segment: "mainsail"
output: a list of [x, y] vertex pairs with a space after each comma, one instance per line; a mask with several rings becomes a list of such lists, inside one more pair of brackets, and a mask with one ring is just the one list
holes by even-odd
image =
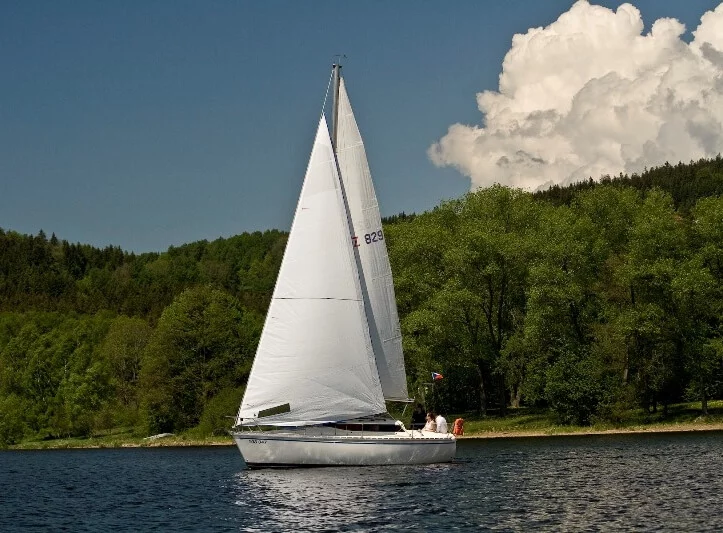
[[383, 233], [380, 213], [363, 142], [350, 103], [343, 78], [340, 78], [337, 135], [337, 157], [353, 228], [353, 237], [358, 255], [361, 274], [361, 286], [369, 324], [370, 335], [385, 399], [406, 401], [408, 397], [400, 328], [397, 310], [391, 269]]
[[385, 412], [386, 408], [369, 333], [357, 264], [349, 235], [350, 229], [326, 120], [322, 114], [290, 234], [245, 394], [238, 414], [237, 425], [244, 421], [272, 425], [302, 425], [317, 422], [342, 420]]

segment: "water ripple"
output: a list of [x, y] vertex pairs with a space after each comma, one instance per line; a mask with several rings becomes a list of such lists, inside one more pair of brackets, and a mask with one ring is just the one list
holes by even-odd
[[203, 531], [343, 531], [348, 532], [413, 531], [721, 531], [720, 495], [723, 491], [723, 433], [639, 435], [460, 441], [457, 462], [443, 465], [250, 471], [244, 468], [235, 447], [0, 452], [0, 523], [3, 531]]

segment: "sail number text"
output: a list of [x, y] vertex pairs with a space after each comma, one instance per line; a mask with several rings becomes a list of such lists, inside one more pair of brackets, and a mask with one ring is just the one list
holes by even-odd
[[[380, 230], [365, 234], [363, 237], [363, 243], [367, 244], [371, 244], [377, 242], [383, 241], [384, 239], [383, 233], [381, 229]], [[360, 246], [361, 242], [359, 236], [352, 236], [352, 241], [355, 248]]]

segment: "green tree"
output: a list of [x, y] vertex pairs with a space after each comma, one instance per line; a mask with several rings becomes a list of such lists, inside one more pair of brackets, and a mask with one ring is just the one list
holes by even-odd
[[114, 319], [99, 349], [99, 354], [111, 372], [109, 385], [114, 389], [115, 406], [114, 410], [119, 423], [135, 425], [139, 407], [138, 394], [141, 365], [143, 354], [152, 334], [152, 329], [143, 319], [124, 316], [120, 316]]
[[237, 301], [224, 292], [203, 286], [185, 290], [165, 309], [144, 353], [140, 377], [142, 401], [149, 431], [178, 431], [197, 425], [208, 402], [223, 388], [239, 386], [247, 377], [260, 330], [261, 320], [259, 315], [241, 308]]
[[[392, 256], [399, 293], [408, 293], [401, 297], [400, 306], [406, 351], [410, 359], [441, 368], [452, 365], [466, 367], [478, 376], [478, 409], [485, 414], [490, 400], [504, 410], [506, 403], [506, 387], [500, 365], [500, 356], [506, 343], [521, 322], [525, 303], [524, 287], [529, 263], [536, 252], [531, 245], [531, 236], [538, 221], [540, 209], [529, 193], [497, 186], [467, 195], [464, 199], [444, 204], [431, 213], [416, 217], [413, 221], [399, 225], [400, 232], [392, 232]], [[418, 375], [428, 376], [428, 367], [418, 370]]]
[[702, 414], [708, 415], [708, 399], [719, 391], [719, 383], [723, 377], [723, 287], [723, 273], [721, 269], [723, 257], [723, 198], [705, 198], [694, 207], [691, 228], [691, 256], [677, 268], [672, 281], [672, 291], [682, 339], [681, 345], [685, 356], [686, 367], [691, 376], [688, 395], [700, 399]]
[[637, 213], [630, 231], [629, 251], [616, 274], [620, 283], [627, 288], [624, 306], [616, 321], [625, 332], [629, 348], [629, 367], [634, 374], [638, 397], [643, 405], [656, 410], [658, 402], [663, 403], [664, 410], [681, 390], [682, 364], [682, 339], [675, 311], [672, 287], [672, 282], [685, 256], [686, 245], [685, 230], [682, 218], [675, 211], [670, 196], [654, 188], [647, 196]]
[[195, 430], [200, 436], [217, 435], [226, 435], [231, 424], [230, 417], [236, 414], [241, 403], [245, 387], [229, 387], [222, 389], [208, 401], [200, 418], [199, 423]]
[[603, 369], [599, 368], [598, 362], [588, 354], [575, 354], [571, 352], [562, 352], [552, 365], [547, 368], [545, 383], [545, 395], [549, 403], [561, 422], [567, 424], [588, 425], [594, 415], [598, 412], [599, 406], [604, 396], [604, 390]]
[[28, 408], [26, 401], [16, 395], [12, 394], [5, 397], [0, 396], [0, 448], [15, 444], [21, 440], [25, 432], [27, 427], [25, 419], [25, 414]]

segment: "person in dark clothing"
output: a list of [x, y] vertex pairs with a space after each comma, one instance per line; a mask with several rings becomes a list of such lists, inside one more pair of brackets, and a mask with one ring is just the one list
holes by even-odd
[[417, 404], [412, 414], [411, 423], [411, 429], [421, 429], [424, 427], [426, 420], [425, 412], [423, 407], [421, 404]]

